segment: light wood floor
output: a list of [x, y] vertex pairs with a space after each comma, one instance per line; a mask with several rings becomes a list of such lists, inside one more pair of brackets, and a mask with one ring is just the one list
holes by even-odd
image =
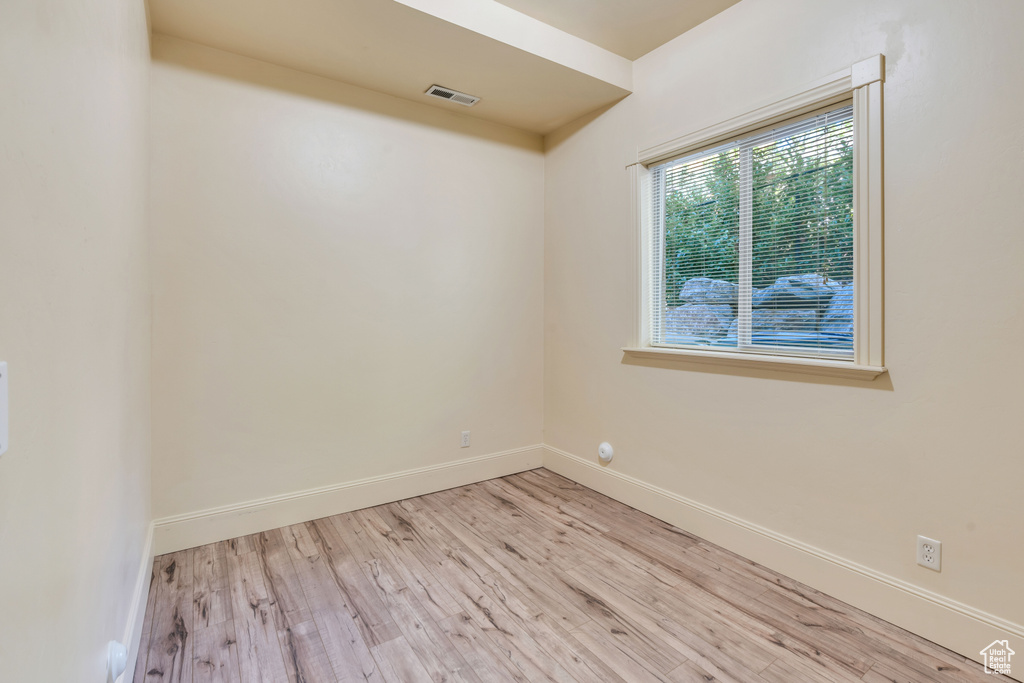
[[541, 468], [517, 475], [157, 557], [135, 683], [198, 681], [581, 681], [736, 681], [757, 683], [815, 681], [993, 681], [980, 666], [938, 646]]

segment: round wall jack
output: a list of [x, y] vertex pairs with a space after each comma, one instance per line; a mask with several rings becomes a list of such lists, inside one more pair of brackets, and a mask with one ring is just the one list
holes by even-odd
[[598, 453], [600, 461], [604, 464], [610, 463], [614, 455], [614, 450], [610, 443], [606, 442], [602, 442], [599, 446]]
[[124, 672], [127, 666], [128, 652], [126, 646], [116, 641], [110, 641], [108, 644], [108, 657], [107, 661], [108, 681], [112, 683], [118, 679]]

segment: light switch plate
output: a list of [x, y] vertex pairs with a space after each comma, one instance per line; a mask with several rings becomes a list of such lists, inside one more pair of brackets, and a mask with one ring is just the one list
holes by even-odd
[[0, 457], [8, 450], [8, 375], [6, 362], [0, 362]]

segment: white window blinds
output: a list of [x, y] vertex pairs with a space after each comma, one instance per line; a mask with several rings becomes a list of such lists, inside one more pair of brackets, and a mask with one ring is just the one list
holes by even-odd
[[853, 253], [853, 107], [844, 106], [652, 167], [651, 293], [650, 312], [652, 345], [709, 348], [713, 350], [853, 359], [854, 272]]

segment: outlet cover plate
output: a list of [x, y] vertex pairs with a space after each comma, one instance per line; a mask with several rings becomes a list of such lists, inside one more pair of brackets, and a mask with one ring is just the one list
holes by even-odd
[[941, 542], [930, 538], [918, 535], [917, 540], [917, 563], [921, 566], [936, 571], [941, 571]]

